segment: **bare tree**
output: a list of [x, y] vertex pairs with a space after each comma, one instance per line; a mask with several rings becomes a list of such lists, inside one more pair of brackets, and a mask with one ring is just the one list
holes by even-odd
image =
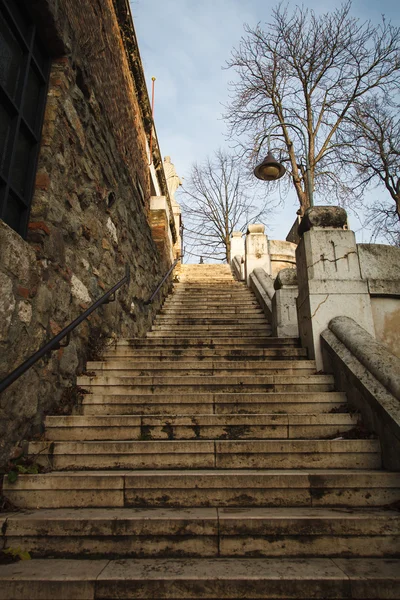
[[341, 158], [355, 166], [357, 174], [360, 180], [359, 185], [364, 186], [374, 184], [384, 188], [395, 204], [390, 212], [390, 207], [384, 209], [384, 213], [393, 212], [400, 224], [400, 119], [399, 112], [400, 106], [391, 103], [390, 98], [381, 98], [376, 96], [363, 102], [355, 103], [346, 120], [346, 126], [341, 135], [343, 146]]
[[263, 220], [272, 211], [270, 201], [265, 200], [265, 193], [262, 202], [257, 194], [255, 185], [248, 181], [235, 157], [219, 149], [212, 159], [207, 158], [203, 164], [193, 164], [190, 175], [185, 183], [180, 200], [185, 226], [185, 242], [189, 247], [184, 250], [194, 256], [201, 256], [229, 262], [230, 252], [230, 239], [233, 231], [240, 230], [244, 231], [248, 223]]
[[[281, 4], [274, 9], [272, 22], [264, 30], [259, 23], [256, 27], [245, 26], [246, 35], [241, 40], [239, 47], [233, 51], [227, 66], [236, 71], [238, 78], [231, 85], [231, 101], [225, 114], [232, 136], [239, 136], [238, 142], [244, 153], [254, 162], [265, 134], [278, 124], [273, 135], [274, 147], [283, 155], [288, 155], [288, 170], [299, 200], [301, 214], [309, 206], [304, 157], [307, 152], [310, 166], [311, 186], [327, 198], [334, 193], [339, 202], [357, 191], [352, 181], [351, 168], [343, 165], [337, 152], [343, 142], [340, 136], [347, 115], [356, 102], [374, 92], [387, 93], [400, 82], [400, 30], [383, 19], [379, 25], [373, 26], [369, 21], [363, 23], [350, 16], [351, 1], [332, 12], [319, 17], [304, 7], [297, 7], [291, 14], [287, 5]], [[287, 123], [293, 124], [303, 131], [308, 145], [304, 148], [301, 138]]]

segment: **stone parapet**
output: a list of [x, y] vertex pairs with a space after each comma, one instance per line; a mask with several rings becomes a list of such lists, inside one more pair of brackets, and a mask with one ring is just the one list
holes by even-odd
[[269, 321], [272, 322], [272, 299], [275, 293], [273, 280], [269, 274], [262, 268], [255, 268], [249, 277], [249, 287], [254, 293], [258, 301]]
[[296, 268], [296, 260], [295, 256], [296, 248], [296, 244], [290, 242], [278, 240], [269, 240], [268, 245], [268, 251], [270, 256], [271, 266], [271, 275], [274, 279], [282, 269], [292, 268]]
[[337, 317], [329, 322], [329, 328], [322, 332], [321, 339], [325, 369], [335, 376], [335, 384], [338, 391], [346, 392], [350, 405], [361, 413], [363, 422], [367, 428], [379, 435], [382, 449], [383, 466], [390, 470], [400, 470], [400, 462], [400, 360], [388, 352], [386, 348], [352, 319], [345, 317]]

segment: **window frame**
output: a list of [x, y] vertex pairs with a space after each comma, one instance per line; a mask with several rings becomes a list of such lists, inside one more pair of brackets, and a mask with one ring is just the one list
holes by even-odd
[[[14, 0], [0, 0], [0, 17], [5, 23], [10, 33], [16, 40], [22, 52], [21, 67], [21, 73], [15, 85], [14, 96], [0, 81], [0, 104], [2, 109], [8, 113], [10, 121], [6, 144], [0, 166], [0, 219], [4, 221], [24, 238], [26, 238], [33, 195], [47, 97], [49, 84], [51, 61], [50, 56], [43, 47], [38, 34], [37, 28], [23, 2]], [[21, 182], [22, 188], [18, 189], [15, 184], [15, 170], [18, 164], [16, 158], [18, 140], [22, 137], [30, 144], [30, 149], [26, 155], [26, 163], [24, 176]], [[26, 108], [29, 101], [29, 78], [32, 71], [39, 83], [34, 122], [30, 123], [26, 114]], [[8, 223], [6, 214], [13, 202], [17, 204], [16, 212], [18, 223]]]

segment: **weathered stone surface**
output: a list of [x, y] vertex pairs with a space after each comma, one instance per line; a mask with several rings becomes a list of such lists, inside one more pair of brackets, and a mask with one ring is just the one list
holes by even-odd
[[30, 303], [25, 301], [21, 301], [18, 306], [18, 316], [19, 318], [24, 324], [29, 325], [31, 321], [32, 317], [32, 307]]
[[[322, 345], [325, 363], [330, 372], [335, 374], [337, 388], [347, 393], [352, 406], [360, 412], [367, 427], [379, 435], [381, 441], [383, 463], [386, 469], [400, 470], [400, 410], [399, 401], [393, 395], [370, 371], [357, 357], [357, 348], [351, 343], [351, 347], [355, 349], [355, 355], [331, 330], [327, 330], [322, 333]], [[374, 360], [380, 360], [376, 356]], [[363, 340], [360, 341], [363, 347]], [[399, 373], [395, 373], [396, 378]]]
[[271, 262], [271, 275], [274, 279], [282, 269], [289, 268], [294, 268], [296, 264], [295, 253], [297, 245], [287, 241], [277, 240], [268, 240], [268, 250]]
[[247, 234], [264, 234], [265, 230], [265, 226], [262, 224], [249, 224], [247, 230]]
[[[385, 281], [388, 286], [395, 281], [400, 282], [400, 247], [380, 244], [358, 244], [357, 246], [360, 264], [361, 272], [363, 279], [371, 280], [371, 293], [374, 293], [374, 281], [379, 280]], [[383, 293], [383, 289], [378, 290]]]
[[375, 330], [376, 338], [395, 355], [400, 359], [400, 293], [397, 297], [371, 296], [371, 304]]
[[345, 345], [362, 364], [400, 401], [400, 359], [390, 353], [354, 320], [344, 316], [332, 319], [329, 324], [329, 328]]
[[400, 358], [400, 248], [388, 245], [374, 244], [357, 244], [362, 278], [367, 281], [371, 300], [376, 337], [396, 355]]
[[274, 282], [274, 289], [277, 290], [281, 289], [287, 286], [291, 286], [297, 287], [298, 283], [297, 278], [297, 272], [295, 268], [285, 268], [280, 270]]
[[307, 209], [298, 228], [298, 234], [301, 236], [307, 231], [315, 227], [322, 228], [344, 229], [347, 224], [347, 213], [342, 207], [336, 206], [316, 206]]
[[0, 342], [7, 340], [8, 333], [10, 326], [16, 303], [14, 298], [12, 280], [6, 275], [0, 272], [0, 288], [1, 292], [0, 299]]
[[252, 224], [248, 226], [245, 242], [245, 279], [248, 285], [250, 285], [250, 274], [257, 268], [263, 268], [269, 275], [271, 272], [271, 263], [268, 248], [268, 238], [264, 233], [265, 227], [264, 225]]
[[71, 290], [72, 294], [77, 300], [81, 302], [91, 304], [92, 300], [86, 287], [73, 273], [71, 279]]
[[297, 272], [299, 291], [297, 302], [299, 331], [303, 346], [308, 348], [310, 358], [316, 358], [318, 369], [323, 369], [323, 365], [320, 344], [320, 335], [326, 328], [333, 317], [344, 315], [353, 318], [370, 333], [375, 333], [370, 298], [367, 283], [361, 276], [354, 233], [340, 228], [330, 228], [314, 227], [304, 233], [296, 251]]

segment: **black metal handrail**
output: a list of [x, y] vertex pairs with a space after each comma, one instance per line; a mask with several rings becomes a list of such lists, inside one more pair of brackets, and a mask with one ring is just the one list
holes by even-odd
[[181, 261], [184, 256], [183, 234], [184, 228], [183, 224], [181, 222], [180, 229], [181, 242], [180, 255], [175, 260], [155, 290], [151, 296], [148, 300], [144, 302], [144, 305], [148, 305], [151, 304], [157, 294], [179, 261]]
[[[0, 393], [6, 389], [21, 376], [39, 360], [48, 353], [53, 350], [59, 349], [68, 345], [71, 332], [89, 316], [93, 312], [102, 305], [114, 300], [115, 298], [110, 299], [116, 292], [120, 288], [126, 283], [130, 283], [130, 267], [126, 264], [126, 273], [124, 277], [99, 299], [84, 312], [24, 362], [8, 375], [0, 382]], [[149, 299], [143, 302], [144, 305], [148, 305], [152, 302], [164, 283], [184, 254], [183, 241], [183, 227], [182, 223], [180, 228], [181, 238], [181, 254], [173, 263]], [[62, 345], [59, 343], [67, 336], [67, 343]]]
[[161, 281], [149, 299], [144, 302], [144, 305], [148, 305], [151, 304], [157, 294], [165, 282], [168, 277], [171, 273], [177, 264], [181, 259], [181, 257], [178, 257], [173, 263], [167, 273], [166, 273]]
[[126, 273], [124, 277], [99, 299], [66, 327], [18, 367], [3, 379], [0, 383], [0, 393], [7, 388], [30, 368], [39, 360], [49, 352], [64, 347], [60, 343], [63, 338], [67, 337], [67, 346], [69, 341], [69, 337], [72, 331], [88, 317], [93, 312], [102, 305], [112, 301], [111, 297], [115, 294], [117, 290], [130, 281], [130, 267], [126, 264]]

